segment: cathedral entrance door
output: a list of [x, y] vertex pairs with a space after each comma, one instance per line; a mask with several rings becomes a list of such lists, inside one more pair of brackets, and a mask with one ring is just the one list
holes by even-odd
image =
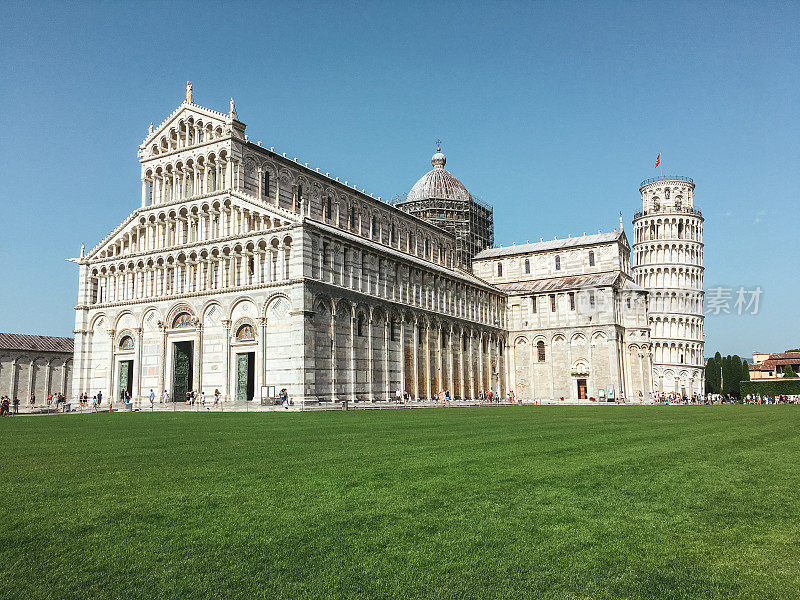
[[255, 388], [255, 371], [254, 367], [255, 363], [255, 352], [237, 354], [237, 378], [236, 399], [242, 401], [248, 401], [253, 400]]
[[133, 398], [133, 391], [131, 387], [133, 382], [133, 360], [126, 360], [124, 361], [120, 361], [118, 371], [118, 383], [116, 399], [123, 400], [122, 392], [125, 391]]
[[192, 389], [193, 379], [193, 345], [191, 341], [173, 343], [173, 361], [172, 398], [173, 402], [177, 402], [186, 401], [186, 392]]
[[578, 399], [583, 400], [587, 398], [587, 379], [578, 379], [577, 382], [578, 395]]

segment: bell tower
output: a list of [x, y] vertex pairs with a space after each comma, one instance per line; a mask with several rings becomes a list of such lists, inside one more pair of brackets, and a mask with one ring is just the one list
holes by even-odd
[[639, 190], [642, 202], [642, 210], [634, 215], [633, 224], [632, 271], [635, 282], [649, 291], [649, 317], [652, 346], [654, 391], [688, 396], [704, 394], [703, 287], [703, 232], [704, 220], [701, 212], [694, 204], [695, 184], [691, 178], [682, 176], [661, 176], [642, 181]]

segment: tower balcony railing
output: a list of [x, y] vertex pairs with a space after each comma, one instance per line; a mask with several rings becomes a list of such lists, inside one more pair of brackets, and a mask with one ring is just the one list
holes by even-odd
[[670, 213], [672, 214], [677, 213], [693, 214], [702, 217], [702, 212], [699, 207], [673, 206], [661, 206], [660, 208], [634, 212], [634, 219], [637, 219], [646, 215]]
[[642, 187], [648, 184], [660, 181], [681, 181], [691, 183], [693, 184], [693, 179], [685, 176], [670, 175], [668, 176], [659, 176], [650, 178], [645, 180], [641, 182], [640, 187]]

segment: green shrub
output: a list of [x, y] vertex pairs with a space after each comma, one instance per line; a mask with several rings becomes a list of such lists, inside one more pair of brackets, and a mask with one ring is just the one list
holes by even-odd
[[740, 390], [742, 396], [758, 394], [762, 396], [791, 395], [800, 395], [800, 380], [792, 380], [778, 379], [779, 380], [743, 381], [740, 384]]

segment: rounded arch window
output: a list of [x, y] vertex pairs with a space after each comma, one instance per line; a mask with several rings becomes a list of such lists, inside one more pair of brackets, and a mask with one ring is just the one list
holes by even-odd
[[119, 348], [122, 350], [134, 350], [134, 339], [130, 336], [127, 335], [122, 337], [119, 344]]
[[255, 340], [255, 333], [252, 325], [248, 324], [244, 324], [237, 329], [236, 338], [238, 342], [249, 342]]
[[176, 316], [173, 322], [172, 327], [176, 329], [183, 328], [193, 327], [192, 316], [187, 312], [182, 312]]

